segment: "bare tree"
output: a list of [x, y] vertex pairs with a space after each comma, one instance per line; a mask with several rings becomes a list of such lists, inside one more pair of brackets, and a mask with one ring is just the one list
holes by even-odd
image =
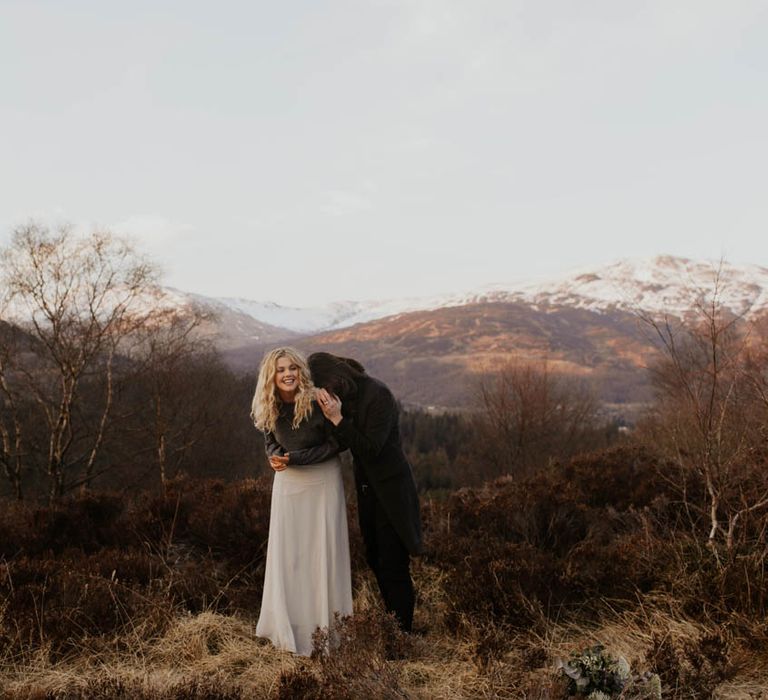
[[[154, 282], [154, 269], [135, 252], [130, 244], [106, 232], [97, 232], [85, 237], [76, 236], [65, 226], [53, 231], [33, 223], [16, 229], [9, 246], [2, 251], [3, 282], [19, 324], [34, 340], [32, 358], [17, 367], [25, 388], [36, 404], [46, 429], [47, 455], [45, 461], [50, 497], [55, 498], [75, 487], [87, 488], [96, 475], [96, 461], [103, 443], [113, 403], [115, 357], [120, 342], [141, 320], [133, 312], [137, 301]], [[80, 393], [88, 380], [99, 380], [102, 392], [99, 410], [82, 410]]]
[[24, 402], [24, 395], [19, 389], [19, 383], [16, 379], [17, 372], [14, 367], [22, 351], [23, 343], [19, 329], [0, 320], [0, 410], [0, 463], [16, 498], [21, 501], [23, 494], [22, 483], [23, 477], [24, 457], [23, 438], [24, 434], [22, 413]]
[[[747, 351], [746, 364], [747, 375], [756, 399], [764, 414], [768, 411], [768, 315], [764, 315], [751, 324], [750, 340]], [[768, 423], [764, 423], [764, 432], [768, 434]]]
[[479, 381], [477, 393], [479, 409], [475, 422], [482, 455], [495, 473], [525, 473], [545, 465], [552, 459], [564, 458], [595, 446], [604, 433], [598, 415], [598, 404], [591, 392], [582, 384], [568, 378], [552, 374], [546, 363], [535, 365], [512, 361], [485, 375]]
[[[714, 272], [712, 288], [703, 294], [698, 294], [691, 313], [684, 320], [667, 317], [658, 320], [646, 314], [642, 318], [659, 340], [662, 357], [651, 369], [657, 396], [652, 415], [646, 425], [647, 434], [678, 468], [678, 475], [670, 478], [679, 488], [694, 528], [705, 526], [707, 543], [719, 562], [720, 544], [730, 556], [733, 552], [739, 527], [747, 517], [768, 509], [768, 487], [763, 464], [756, 457], [756, 440], [766, 413], [758, 408], [760, 371], [750, 371], [749, 326], [742, 315], [734, 314], [724, 303], [725, 284], [719, 268]], [[691, 496], [690, 490], [700, 487], [704, 495], [703, 502]]]
[[208, 422], [206, 407], [209, 402], [211, 387], [206, 386], [205, 369], [218, 363], [210, 339], [200, 334], [201, 326], [212, 320], [212, 314], [199, 308], [176, 309], [165, 308], [153, 311], [130, 337], [131, 346], [125, 352], [135, 365], [129, 381], [138, 383], [145, 401], [145, 410], [138, 413], [139, 432], [152, 447], [154, 460], [163, 489], [176, 474], [185, 457], [205, 433]]

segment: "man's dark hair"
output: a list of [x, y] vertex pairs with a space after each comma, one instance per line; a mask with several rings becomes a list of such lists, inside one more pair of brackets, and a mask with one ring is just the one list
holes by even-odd
[[353, 358], [346, 358], [323, 352], [318, 352], [310, 355], [307, 361], [315, 385], [326, 389], [342, 398], [354, 395], [357, 390], [357, 381], [366, 375], [363, 365]]

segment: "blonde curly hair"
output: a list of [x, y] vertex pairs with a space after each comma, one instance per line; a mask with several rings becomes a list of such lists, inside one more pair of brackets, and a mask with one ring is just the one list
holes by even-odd
[[261, 361], [257, 383], [252, 403], [251, 417], [256, 427], [263, 431], [274, 432], [280, 408], [282, 403], [275, 385], [275, 380], [277, 361], [282, 358], [287, 358], [299, 368], [299, 382], [295, 397], [295, 405], [292, 425], [293, 429], [297, 429], [302, 421], [310, 416], [313, 409], [312, 403], [315, 396], [315, 388], [304, 356], [297, 350], [291, 347], [278, 347], [267, 353]]

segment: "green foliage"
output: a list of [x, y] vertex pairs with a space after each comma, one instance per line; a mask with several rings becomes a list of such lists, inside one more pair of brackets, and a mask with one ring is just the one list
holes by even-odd
[[448, 492], [462, 486], [480, 483], [480, 479], [472, 458], [475, 447], [471, 422], [466, 416], [458, 413], [431, 413], [421, 410], [410, 410], [401, 411], [400, 426], [404, 449], [413, 467], [419, 489], [423, 492]]

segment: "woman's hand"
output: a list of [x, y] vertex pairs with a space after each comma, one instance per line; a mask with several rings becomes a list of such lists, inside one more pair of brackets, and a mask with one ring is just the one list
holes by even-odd
[[316, 391], [316, 397], [320, 407], [326, 418], [331, 421], [334, 425], [338, 425], [342, 419], [342, 414], [341, 409], [342, 403], [338, 396], [330, 393], [325, 389], [319, 387]]
[[269, 462], [274, 471], [278, 472], [283, 470], [287, 468], [289, 461], [289, 453], [284, 455], [273, 455], [269, 457]]

